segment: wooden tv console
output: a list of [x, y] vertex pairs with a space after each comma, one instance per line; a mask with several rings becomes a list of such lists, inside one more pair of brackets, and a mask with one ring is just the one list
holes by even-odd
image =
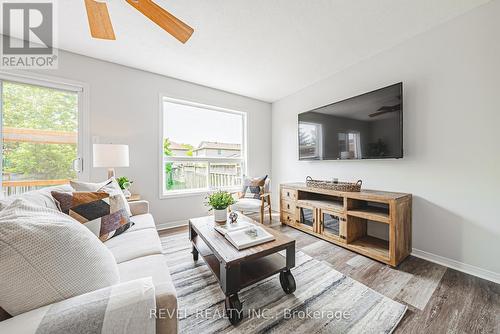
[[[411, 241], [412, 198], [411, 194], [366, 190], [359, 192], [342, 192], [316, 188], [306, 187], [304, 183], [288, 183], [280, 185], [280, 217], [282, 223], [361, 254], [392, 266], [396, 266], [411, 253], [412, 246]], [[384, 224], [388, 230], [388, 241], [367, 234], [367, 221]]]

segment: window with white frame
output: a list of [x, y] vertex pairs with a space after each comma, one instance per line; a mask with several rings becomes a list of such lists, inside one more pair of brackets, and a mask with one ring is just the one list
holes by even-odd
[[82, 161], [81, 157], [83, 145], [82, 132], [81, 96], [83, 89], [72, 85], [59, 84], [42, 80], [13, 76], [1, 73], [0, 78], [0, 195], [7, 196], [18, 195], [25, 192], [50, 186], [69, 183], [69, 180], [82, 176]]
[[340, 157], [342, 159], [362, 159], [361, 148], [361, 134], [357, 131], [352, 131], [350, 132], [342, 132], [338, 133], [338, 138]]
[[202, 192], [217, 189], [235, 189], [241, 187], [243, 174], [245, 174], [246, 160], [245, 148], [246, 118], [245, 113], [171, 99], [164, 97], [162, 101], [162, 125], [161, 170], [162, 196], [178, 194]]
[[300, 157], [310, 159], [322, 159], [323, 155], [323, 143], [322, 124], [317, 123], [305, 122], [299, 122], [299, 143]]

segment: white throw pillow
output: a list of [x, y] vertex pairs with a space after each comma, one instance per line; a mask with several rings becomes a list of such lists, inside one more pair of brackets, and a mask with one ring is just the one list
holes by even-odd
[[0, 306], [14, 316], [48, 304], [119, 283], [119, 275], [117, 265], [113, 255], [96, 236], [80, 223], [59, 211], [35, 205], [23, 199], [18, 199], [0, 212]]
[[111, 181], [112, 181], [112, 178], [105, 181], [97, 183], [81, 182], [83, 181], [72, 180], [71, 179], [70, 184], [75, 191], [87, 191], [94, 192], [104, 186]]
[[91, 192], [104, 191], [112, 195], [118, 195], [122, 196], [122, 199], [125, 204], [125, 208], [129, 216], [133, 216], [128, 202], [123, 192], [115, 178], [114, 177], [102, 182], [96, 183], [92, 183], [77, 181], [70, 181], [70, 185], [77, 191], [89, 191]]

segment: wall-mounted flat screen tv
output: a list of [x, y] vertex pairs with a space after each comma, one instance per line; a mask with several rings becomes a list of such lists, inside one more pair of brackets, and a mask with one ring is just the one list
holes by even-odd
[[299, 160], [346, 160], [369, 159], [394, 159], [403, 157], [403, 84], [399, 83], [384, 88], [315, 109], [298, 115], [298, 132]]

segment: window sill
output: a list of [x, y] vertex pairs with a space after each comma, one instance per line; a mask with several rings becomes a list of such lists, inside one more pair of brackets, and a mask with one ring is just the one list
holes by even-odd
[[[202, 195], [206, 196], [207, 195], [211, 192], [216, 190], [201, 189], [203, 190], [173, 191], [165, 192], [160, 195], [160, 200], [188, 197], [198, 197]], [[232, 188], [228, 188], [220, 189], [221, 190], [229, 192], [236, 192], [241, 191], [242, 187], [236, 187]]]

